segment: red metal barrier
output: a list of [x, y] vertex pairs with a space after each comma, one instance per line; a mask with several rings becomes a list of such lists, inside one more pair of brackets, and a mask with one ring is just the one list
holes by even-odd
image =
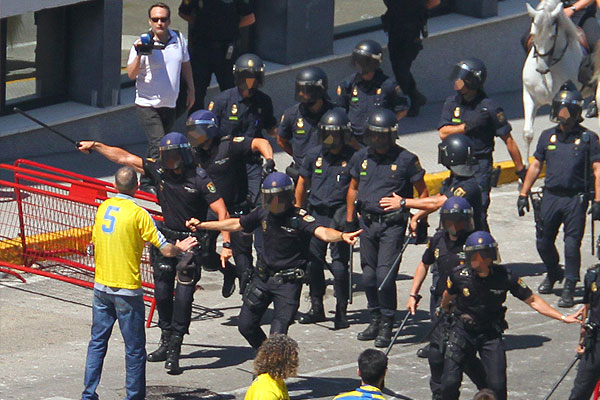
[[594, 391], [594, 393], [593, 400], [598, 400], [600, 397], [600, 380], [599, 380]]
[[[102, 202], [117, 192], [113, 184], [104, 181], [26, 160], [17, 160], [14, 165], [0, 164], [0, 174], [10, 173], [15, 181], [0, 180], [0, 266], [13, 270], [36, 274], [85, 287], [93, 287], [94, 265], [93, 257], [87, 255], [86, 248], [91, 239], [91, 233], [97, 208]], [[148, 246], [143, 253], [141, 267], [142, 285], [145, 293], [144, 300], [153, 302], [154, 283], [149, 259]], [[147, 203], [142, 204], [156, 220], [162, 220], [162, 216], [156, 203], [156, 197], [139, 191], [135, 197]], [[153, 313], [153, 306], [147, 320], [149, 326]], [[8, 272], [23, 279], [17, 272]]]

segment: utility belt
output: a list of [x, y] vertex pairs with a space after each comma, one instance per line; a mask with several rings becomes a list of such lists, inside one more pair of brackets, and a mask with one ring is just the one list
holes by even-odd
[[408, 213], [403, 210], [398, 210], [393, 212], [385, 213], [379, 213], [361, 212], [360, 215], [363, 220], [367, 226], [371, 225], [373, 223], [383, 223], [387, 225], [387, 226], [396, 225], [407, 222], [408, 218]]
[[471, 315], [465, 313], [458, 316], [455, 321], [462, 328], [468, 333], [475, 334], [490, 334], [494, 336], [502, 333], [506, 329], [508, 328], [508, 324], [504, 318], [497, 318], [494, 322], [482, 324], [477, 322]]
[[265, 283], [269, 278], [273, 278], [280, 283], [295, 282], [301, 283], [305, 275], [305, 269], [300, 267], [295, 267], [279, 270], [275, 270], [267, 266], [259, 260], [256, 264], [255, 269], [256, 275]]
[[209, 247], [209, 236], [208, 231], [204, 230], [197, 230], [196, 232], [186, 231], [181, 231], [173, 230], [165, 226], [164, 223], [159, 222], [157, 225], [160, 232], [164, 235], [167, 240], [174, 242], [178, 240], [182, 240], [188, 238], [186, 237], [195, 236], [198, 241], [198, 247], [203, 250], [208, 249]]
[[551, 194], [556, 196], [563, 197], [573, 197], [575, 196], [584, 194], [584, 190], [569, 189], [551, 188], [545, 187], [544, 191], [546, 191]]
[[341, 205], [331, 206], [323, 206], [325, 205], [317, 206], [309, 205], [308, 210], [310, 214], [314, 213], [331, 218], [334, 216], [337, 210], [344, 206], [344, 204], [339, 204]]

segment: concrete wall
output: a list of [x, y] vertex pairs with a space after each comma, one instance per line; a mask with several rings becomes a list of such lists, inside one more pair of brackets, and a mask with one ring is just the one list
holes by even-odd
[[[521, 34], [528, 28], [529, 19], [525, 14], [503, 18], [465, 28], [444, 31], [431, 35], [424, 43], [425, 48], [414, 63], [413, 70], [420, 89], [428, 98], [430, 102], [442, 101], [453, 92], [447, 77], [452, 65], [460, 59], [469, 56], [481, 58], [488, 65], [488, 80], [485, 87], [489, 94], [521, 90], [521, 72], [524, 56], [519, 40]], [[133, 103], [101, 110], [96, 109], [84, 115], [52, 124], [58, 129], [76, 139], [88, 138], [102, 141], [115, 145], [124, 145], [145, 142], [145, 136], [138, 122]], [[14, 160], [19, 157], [25, 158], [73, 150], [72, 146], [43, 130], [22, 128], [0, 136], [0, 148], [11, 150], [0, 152], [0, 161]], [[310, 63], [303, 63], [283, 68], [267, 74], [264, 91], [272, 97], [277, 118], [288, 107], [294, 103], [294, 78], [298, 70]], [[352, 72], [349, 50], [344, 54], [330, 56], [311, 61], [326, 70], [329, 76], [330, 93], [335, 93], [336, 84]], [[383, 69], [391, 75], [389, 63], [386, 55]], [[214, 87], [208, 91], [208, 99], [215, 96], [218, 88]], [[383, 32], [376, 32], [371, 35], [382, 41]], [[183, 131], [183, 119], [179, 119], [176, 129]], [[1, 119], [23, 117], [10, 115]], [[360, 38], [350, 38], [354, 44]], [[128, 97], [121, 93], [121, 98]]]
[[18, 15], [34, 11], [38, 11], [43, 9], [70, 5], [83, 2], [89, 0], [45, 0], [41, 1], [37, 0], [0, 0], [0, 18]]

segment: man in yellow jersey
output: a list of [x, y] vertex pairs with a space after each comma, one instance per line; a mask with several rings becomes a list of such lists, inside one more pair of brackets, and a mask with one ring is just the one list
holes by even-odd
[[289, 377], [296, 376], [299, 363], [298, 352], [298, 345], [296, 341], [284, 334], [277, 333], [272, 335], [263, 342], [259, 348], [254, 363], [254, 371], [257, 377], [249, 388], [245, 396], [244, 400], [289, 400], [290, 398], [284, 380]]
[[379, 399], [377, 400], [385, 400], [381, 391], [384, 386], [385, 375], [387, 371], [388, 358], [382, 351], [374, 349], [367, 349], [360, 354], [358, 360], [358, 370], [357, 372], [361, 379], [361, 386], [355, 390], [337, 395], [333, 400]]
[[116, 172], [115, 181], [119, 194], [103, 202], [98, 208], [92, 234], [95, 257], [95, 276], [91, 338], [88, 348], [84, 381], [85, 388], [82, 394], [82, 400], [99, 399], [96, 391], [101, 375], [103, 362], [114, 323], [118, 319], [126, 350], [126, 391], [128, 400], [145, 399], [145, 368], [146, 360], [144, 323], [145, 311], [139, 266], [145, 242], [149, 242], [158, 248], [165, 257], [174, 257], [189, 250], [197, 244], [196, 237], [189, 237], [173, 245], [167, 242], [165, 238], [157, 229], [149, 213], [144, 209], [135, 204], [132, 197], [138, 188], [138, 181], [136, 173], [131, 167], [122, 167]]

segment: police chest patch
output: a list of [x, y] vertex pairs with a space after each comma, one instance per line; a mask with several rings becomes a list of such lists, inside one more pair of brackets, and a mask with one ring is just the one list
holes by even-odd
[[434, 258], [437, 259], [439, 258], [440, 252], [439, 248], [435, 248], [434, 253]]
[[315, 218], [313, 216], [306, 214], [303, 218], [304, 221], [308, 223], [311, 223], [315, 221]]
[[188, 192], [189, 193], [197, 193], [197, 190], [194, 188], [189, 187], [185, 186], [184, 185], [184, 190]]
[[556, 135], [552, 135], [550, 138], [549, 142], [553, 144], [556, 143], [557, 138]]
[[391, 171], [396, 171], [397, 169], [397, 165], [395, 164], [391, 164], [390, 167]]
[[500, 123], [504, 123], [506, 120], [504, 113], [501, 111], [499, 112], [498, 112], [496, 116], [497, 116], [497, 118]]
[[315, 162], [315, 167], [317, 168], [321, 168], [322, 166], [322, 161], [323, 161], [322, 157], [318, 157]]
[[593, 282], [591, 285], [591, 291], [595, 293], [596, 291], [597, 293], [598, 288], [596, 282]]
[[518, 279], [518, 283], [522, 288], [527, 289], [528, 287], [526, 283], [520, 278]]
[[456, 107], [453, 114], [455, 118], [459, 118], [460, 116], [460, 107]]
[[238, 136], [233, 138], [233, 142], [240, 143], [244, 141], [245, 139], [246, 138], [242, 136]]
[[365, 159], [365, 161], [364, 159], [361, 165], [361, 168], [364, 170], [366, 170], [368, 165], [368, 160]]
[[212, 100], [208, 105], [207, 109], [210, 111], [212, 111], [214, 107], [214, 103]]
[[212, 193], [216, 193], [216, 188], [213, 182], [209, 182], [206, 186], [209, 192]]
[[447, 277], [447, 288], [451, 288], [452, 286], [452, 282], [450, 278], [451, 277]]
[[459, 187], [455, 189], [453, 193], [455, 197], [464, 197], [466, 194], [465, 190], [463, 188]]
[[354, 87], [352, 93], [353, 96], [357, 96], [358, 95], [358, 91], [357, 87]]
[[341, 165], [342, 167], [346, 167], [347, 165], [347, 161], [342, 161]]
[[470, 296], [470, 292], [468, 288], [463, 288], [463, 291], [462, 292], [464, 297], [468, 297]]
[[267, 229], [267, 223], [264, 219], [261, 224], [261, 226], [264, 233]]
[[337, 95], [341, 95], [342, 94], [342, 90], [341, 86], [338, 85], [336, 91]]
[[578, 138], [574, 141], [575, 146], [578, 146], [579, 145], [581, 140]]
[[304, 126], [304, 122], [302, 118], [298, 118], [296, 124], [297, 127], [299, 128], [303, 128]]
[[460, 276], [468, 276], [469, 274], [467, 270], [465, 269], [464, 269], [460, 272]]
[[231, 113], [232, 115], [236, 115], [238, 112], [238, 108], [237, 104], [233, 104], [231, 107]]
[[381, 87], [380, 89], [379, 87], [376, 92], [377, 95], [380, 95], [382, 91]]

